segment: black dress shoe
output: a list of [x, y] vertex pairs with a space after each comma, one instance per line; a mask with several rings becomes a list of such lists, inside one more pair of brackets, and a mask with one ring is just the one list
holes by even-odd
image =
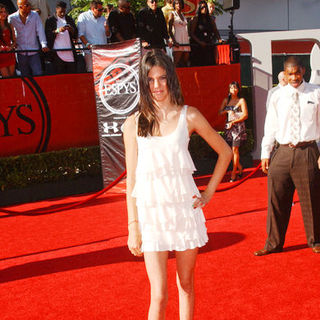
[[283, 249], [281, 248], [277, 248], [279, 249], [274, 249], [270, 250], [262, 249], [254, 252], [254, 255], [257, 256], [262, 256], [274, 253], [278, 253], [283, 251]]
[[312, 247], [312, 251], [315, 253], [320, 253], [320, 245], [315, 245], [317, 246]]

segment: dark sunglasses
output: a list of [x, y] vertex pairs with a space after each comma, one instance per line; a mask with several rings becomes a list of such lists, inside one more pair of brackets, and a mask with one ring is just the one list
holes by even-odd
[[95, 9], [99, 12], [102, 12], [106, 9], [100, 8], [102, 9]]
[[157, 0], [150, 0], [150, 2], [151, 4], [156, 3], [157, 3]]

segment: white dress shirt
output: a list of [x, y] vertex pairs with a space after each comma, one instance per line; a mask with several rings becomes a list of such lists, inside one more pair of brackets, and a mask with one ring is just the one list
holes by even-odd
[[81, 36], [85, 36], [89, 43], [95, 45], [103, 45], [107, 44], [107, 39], [105, 27], [106, 20], [104, 16], [99, 17], [95, 18], [91, 10], [86, 11], [80, 14], [78, 19], [78, 23], [79, 39]]
[[290, 84], [279, 89], [272, 94], [269, 105], [265, 122], [264, 135], [261, 148], [261, 159], [269, 159], [270, 155], [274, 146], [275, 141], [281, 144], [287, 144], [291, 143], [290, 128], [290, 115], [293, 96], [296, 91], [299, 95], [300, 111], [300, 135], [299, 142], [305, 142], [320, 139], [320, 87], [316, 85], [310, 84], [303, 81], [301, 85], [297, 88], [292, 87]]
[[282, 87], [284, 86], [279, 83], [278, 85], [272, 88], [268, 91], [266, 106], [266, 110], [268, 110], [270, 101], [270, 99], [273, 93], [278, 90]]

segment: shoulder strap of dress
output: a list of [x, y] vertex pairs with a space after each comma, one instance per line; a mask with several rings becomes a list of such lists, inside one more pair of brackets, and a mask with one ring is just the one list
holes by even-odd
[[186, 136], [186, 137], [188, 136], [188, 132], [187, 127], [188, 129], [187, 122], [187, 113], [188, 105], [184, 105], [182, 108], [180, 117], [179, 122], [180, 130], [182, 130]]
[[182, 111], [184, 115], [185, 116], [186, 116], [188, 107], [188, 105], [184, 105]]
[[187, 108], [189, 107], [186, 105], [185, 104], [182, 108], [180, 116], [179, 122], [185, 122], [186, 120]]

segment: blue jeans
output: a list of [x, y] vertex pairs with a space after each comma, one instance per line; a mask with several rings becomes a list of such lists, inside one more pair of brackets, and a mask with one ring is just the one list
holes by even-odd
[[42, 75], [42, 70], [40, 56], [38, 52], [37, 54], [31, 55], [26, 55], [18, 54], [18, 61], [19, 69], [21, 73], [21, 76], [35, 76]]

